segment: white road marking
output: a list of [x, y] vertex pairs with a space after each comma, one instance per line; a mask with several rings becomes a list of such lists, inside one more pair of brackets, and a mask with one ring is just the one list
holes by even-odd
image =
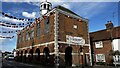
[[33, 65], [23, 63], [18, 63], [20, 64], [28, 66], [35, 66]]

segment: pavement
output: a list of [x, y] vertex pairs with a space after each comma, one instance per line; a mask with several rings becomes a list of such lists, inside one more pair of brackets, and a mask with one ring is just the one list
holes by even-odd
[[[2, 67], [0, 68], [58, 68], [56, 67], [52, 67], [39, 65], [32, 64], [28, 64], [14, 61], [13, 59], [13, 61], [3, 60], [2, 65]], [[115, 68], [114, 66], [97, 66], [99, 65], [91, 67], [86, 66], [83, 68]], [[60, 68], [82, 68], [81, 66], [79, 67], [57, 67]], [[118, 68], [120, 68], [120, 67], [115, 67]]]

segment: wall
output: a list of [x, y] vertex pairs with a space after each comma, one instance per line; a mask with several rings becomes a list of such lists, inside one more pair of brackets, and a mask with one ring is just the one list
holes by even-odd
[[106, 64], [111, 64], [112, 62], [112, 57], [109, 55], [111, 50], [112, 50], [112, 48], [111, 41], [109, 40], [105, 40], [101, 42], [103, 42], [103, 47], [101, 48], [97, 48], [95, 47], [95, 43], [94, 41], [92, 46], [93, 46], [94, 59], [94, 60], [96, 64], [96, 54], [104, 54], [105, 56], [105, 60]]
[[114, 48], [114, 51], [119, 50], [120, 52], [120, 39], [114, 39], [112, 43]]

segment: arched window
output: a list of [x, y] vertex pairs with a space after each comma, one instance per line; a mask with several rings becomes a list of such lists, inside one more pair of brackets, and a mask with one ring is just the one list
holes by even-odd
[[37, 36], [40, 36], [40, 23], [38, 23], [37, 25], [37, 29], [36, 31], [37, 33], [36, 32]]
[[46, 9], [46, 4], [44, 4], [44, 9]]
[[49, 10], [50, 9], [50, 5], [48, 3], [47, 5], [47, 9]]

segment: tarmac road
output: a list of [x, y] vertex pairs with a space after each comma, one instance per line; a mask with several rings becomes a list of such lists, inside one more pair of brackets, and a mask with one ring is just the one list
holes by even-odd
[[[29, 64], [19, 62], [7, 60], [3, 60], [2, 64], [2, 68], [57, 68], [55, 67], [51, 67], [39, 65]], [[116, 68], [114, 66], [94, 66], [92, 67], [83, 67], [86, 68]], [[58, 67], [61, 68], [82, 68], [80, 67]], [[116, 67], [119, 68], [120, 68], [120, 67]]]
[[11, 60], [13, 61], [7, 60], [3, 60], [2, 67], [3, 68], [47, 68], [49, 67], [44, 67], [39, 65], [35, 65], [23, 63], [18, 62]]

